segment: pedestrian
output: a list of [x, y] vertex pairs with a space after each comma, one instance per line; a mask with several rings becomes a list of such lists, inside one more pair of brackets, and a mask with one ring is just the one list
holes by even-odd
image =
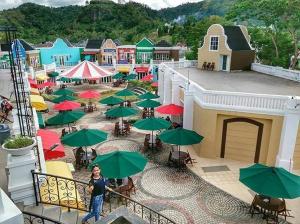
[[82, 220], [82, 224], [88, 224], [87, 220], [93, 217], [95, 217], [95, 222], [97, 222], [100, 218], [100, 214], [102, 211], [103, 203], [105, 192], [105, 188], [108, 183], [107, 179], [102, 176], [100, 172], [101, 172], [100, 168], [96, 165], [92, 168], [91, 180], [89, 182], [89, 186], [88, 190], [91, 194], [90, 206], [89, 207], [89, 212]]

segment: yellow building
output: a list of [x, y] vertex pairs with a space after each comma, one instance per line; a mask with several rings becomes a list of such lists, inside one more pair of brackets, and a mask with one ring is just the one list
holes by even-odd
[[251, 63], [253, 63], [255, 56], [255, 52], [250, 43], [250, 37], [247, 30], [246, 26], [223, 26], [219, 24], [214, 24], [210, 26], [204, 39], [202, 47], [198, 49], [198, 68], [206, 70], [224, 71], [241, 70], [250, 70]]
[[256, 64], [252, 64], [252, 71], [237, 71], [233, 72], [223, 71], [211, 71], [199, 69], [194, 61], [186, 61], [182, 62], [164, 63], [159, 65], [158, 92], [161, 103], [166, 104], [172, 103], [184, 106], [183, 127], [189, 129], [194, 130], [205, 138], [201, 143], [193, 146], [199, 157], [222, 158], [250, 163], [258, 162], [264, 164], [281, 166], [287, 169], [300, 169], [300, 133], [298, 129], [300, 114], [300, 83], [294, 77], [300, 77], [300, 72], [275, 67]]

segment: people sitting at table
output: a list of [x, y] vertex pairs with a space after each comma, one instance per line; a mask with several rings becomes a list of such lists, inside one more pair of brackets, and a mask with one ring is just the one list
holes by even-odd
[[68, 135], [68, 133], [64, 127], [61, 132], [61, 138], [65, 136], [67, 133]]
[[162, 143], [159, 137], [157, 136], [155, 140], [155, 143], [156, 149], [162, 149]]
[[94, 161], [96, 159], [97, 155], [97, 154], [96, 150], [92, 148], [91, 151], [92, 149], [91, 161]]
[[131, 107], [131, 103], [128, 99], [127, 102], [127, 107]]
[[115, 125], [114, 132], [114, 134], [117, 138], [119, 136], [120, 132], [119, 122], [116, 122]]
[[76, 169], [80, 170], [85, 164], [84, 165], [84, 160], [85, 152], [82, 147], [78, 147], [80, 148], [76, 148], [75, 151], [75, 165]]

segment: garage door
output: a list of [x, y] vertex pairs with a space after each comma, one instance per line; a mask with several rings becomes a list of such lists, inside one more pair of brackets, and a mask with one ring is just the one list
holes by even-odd
[[224, 120], [223, 125], [223, 130], [221, 152], [221, 157], [224, 158], [252, 163], [253, 162], [258, 162], [262, 135], [263, 124], [259, 122], [245, 118], [234, 118], [230, 119]]

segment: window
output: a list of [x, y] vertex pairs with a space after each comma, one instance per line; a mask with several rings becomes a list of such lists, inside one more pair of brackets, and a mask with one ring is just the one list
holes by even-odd
[[212, 36], [210, 40], [210, 50], [213, 51], [217, 51], [218, 49], [218, 44], [219, 40], [218, 42], [218, 37], [214, 36]]

